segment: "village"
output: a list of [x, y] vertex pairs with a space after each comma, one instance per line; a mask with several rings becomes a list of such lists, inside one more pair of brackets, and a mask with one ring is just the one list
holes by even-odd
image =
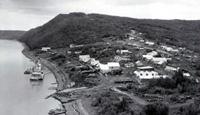
[[[95, 88], [108, 87], [114, 91], [131, 97], [134, 101], [140, 105], [146, 105], [151, 103], [160, 102], [170, 105], [170, 108], [180, 107], [180, 105], [187, 105], [193, 103], [196, 98], [200, 96], [198, 88], [199, 86], [199, 69], [196, 65], [199, 60], [199, 54], [196, 53], [183, 47], [171, 46], [163, 43], [159, 43], [148, 40], [143, 37], [143, 34], [132, 29], [129, 33], [125, 34], [125, 39], [121, 40], [117, 40], [113, 37], [104, 38], [104, 42], [98, 42], [94, 44], [89, 44], [79, 45], [71, 44], [65, 48], [53, 49], [49, 47], [43, 47], [40, 49], [34, 51], [35, 56], [45, 59], [55, 64], [59, 69], [62, 72], [67, 76], [61, 81], [65, 82], [59, 90], [62, 90], [68, 88], [76, 88], [85, 87], [90, 89]], [[180, 75], [186, 82], [177, 81], [176, 76]], [[67, 102], [71, 102], [71, 100], [77, 100], [80, 95], [75, 98], [69, 98]], [[194, 86], [185, 86], [187, 82]], [[58, 98], [62, 97], [56, 96]]]

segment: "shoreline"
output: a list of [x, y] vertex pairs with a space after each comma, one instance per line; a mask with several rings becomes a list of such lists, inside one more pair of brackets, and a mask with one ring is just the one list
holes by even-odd
[[[58, 98], [54, 97], [56, 96], [51, 96], [53, 95], [62, 90], [63, 90], [64, 83], [63, 82], [61, 77], [63, 76], [59, 75], [58, 71], [57, 73], [56, 65], [55, 65], [51, 62], [46, 61], [48, 60], [41, 59], [41, 64], [49, 69], [50, 73], [51, 71], [56, 80], [57, 85], [56, 92], [55, 92], [52, 94], [46, 97], [49, 97], [47, 98], [51, 97], [55, 99], [61, 103], [62, 107], [63, 108], [65, 112], [64, 115], [68, 115], [66, 113], [67, 111], [65, 107], [65, 103], [63, 103], [63, 101]], [[27, 57], [29, 59], [33, 61], [33, 60], [37, 60], [37, 59], [29, 50], [28, 46], [26, 44], [19, 41], [17, 42], [20, 42], [24, 47], [24, 49], [22, 51], [23, 55]]]

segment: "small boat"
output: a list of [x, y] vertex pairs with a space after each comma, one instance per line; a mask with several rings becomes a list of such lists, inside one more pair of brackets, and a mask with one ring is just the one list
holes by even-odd
[[43, 80], [44, 76], [44, 73], [42, 72], [38, 72], [34, 71], [36, 72], [32, 72], [30, 79], [32, 81], [38, 81]]
[[34, 69], [30, 68], [28, 69], [23, 73], [26, 74], [31, 74], [33, 70]]
[[65, 114], [65, 110], [63, 109], [54, 109], [50, 110], [48, 114], [50, 115], [54, 115]]

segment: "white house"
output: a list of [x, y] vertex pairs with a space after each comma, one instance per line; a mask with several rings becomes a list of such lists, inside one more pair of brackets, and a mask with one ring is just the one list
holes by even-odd
[[173, 71], [171, 72], [175, 71], [179, 71], [177, 70], [179, 69], [171, 66], [166, 66], [165, 69], [165, 71]]
[[127, 57], [122, 57], [117, 55], [117, 56], [114, 57], [114, 60], [118, 62], [123, 61], [129, 61], [131, 59]]
[[156, 43], [150, 41], [146, 41], [145, 44], [151, 46], [152, 46]]
[[48, 51], [52, 48], [48, 47], [42, 47], [41, 50], [44, 51]]
[[70, 44], [69, 46], [70, 48], [74, 48], [83, 47], [85, 45], [80, 45]]
[[153, 71], [149, 71], [139, 70], [137, 71], [135, 71], [134, 74], [141, 79], [149, 79], [156, 78], [160, 78], [160, 77], [157, 72]]
[[79, 55], [79, 60], [85, 62], [91, 61], [90, 60], [90, 55]]
[[152, 58], [152, 61], [156, 64], [162, 65], [163, 64], [167, 62], [169, 60], [166, 58], [159, 57], [156, 57]]
[[107, 64], [103, 64], [99, 63], [98, 65], [100, 69], [103, 73], [107, 73], [113, 70], [121, 69], [120, 68], [120, 64], [117, 62], [108, 62]]
[[119, 62], [108, 62], [107, 64], [109, 68], [109, 69], [113, 70], [114, 69], [119, 69], [120, 67], [120, 66]]
[[158, 72], [154, 71], [154, 68], [150, 66], [145, 66], [143, 67], [138, 67], [138, 70], [135, 71], [134, 74], [141, 79], [150, 79], [155, 78], [159, 78], [162, 76], [159, 76]]
[[128, 50], [117, 50], [116, 53], [125, 54], [126, 54], [133, 53]]
[[157, 56], [158, 54], [158, 52], [154, 51], [150, 52], [146, 54], [152, 56]]
[[103, 64], [99, 63], [98, 65], [100, 70], [102, 71], [100, 72], [106, 73], [110, 72], [109, 66], [107, 64]]
[[96, 66], [100, 63], [99, 60], [95, 60], [95, 58], [91, 58], [90, 60], [90, 64], [93, 66]]
[[142, 62], [138, 60], [139, 61], [137, 61], [134, 63], [138, 66], [143, 66], [143, 63]]
[[161, 46], [162, 48], [169, 52], [179, 52], [179, 50], [178, 49], [174, 49], [171, 47], [165, 46]]

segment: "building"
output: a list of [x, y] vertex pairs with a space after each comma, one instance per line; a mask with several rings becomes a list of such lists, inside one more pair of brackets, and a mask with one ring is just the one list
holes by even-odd
[[178, 68], [177, 68], [170, 66], [166, 66], [165, 69], [165, 71], [174, 72], [174, 71], [178, 71]]
[[120, 65], [119, 62], [108, 62], [107, 64], [110, 70], [113, 70], [120, 69]]
[[143, 67], [138, 67], [138, 70], [134, 71], [134, 74], [138, 77], [140, 78], [138, 79], [147, 79], [158, 78], [162, 77], [157, 73], [159, 72], [154, 71], [154, 68], [150, 66], [147, 66]]
[[139, 61], [137, 61], [134, 63], [138, 66], [143, 66], [143, 63], [142, 62], [138, 60]]
[[158, 54], [158, 52], [154, 51], [150, 52], [146, 54], [152, 56], [157, 56]]
[[98, 66], [102, 73], [106, 73], [110, 72], [109, 66], [107, 64], [103, 64], [99, 63]]
[[98, 66], [100, 70], [104, 73], [106, 73], [111, 72], [111, 71], [120, 69], [120, 64], [117, 62], [108, 62], [107, 64], [103, 64], [99, 63]]
[[42, 47], [41, 50], [44, 51], [48, 51], [52, 49], [49, 47]]
[[79, 61], [87, 62], [90, 61], [90, 55], [79, 55]]
[[150, 41], [146, 41], [145, 44], [151, 46], [152, 46], [156, 43]]
[[117, 55], [117, 56], [114, 57], [114, 61], [118, 62], [123, 61], [130, 61], [130, 58], [126, 57], [122, 57]]
[[168, 63], [166, 62], [170, 59], [167, 58], [159, 57], [154, 57], [153, 59], [152, 57], [152, 62], [154, 62], [156, 64], [161, 65], [165, 63]]
[[133, 53], [128, 50], [117, 50], [116, 53], [123, 54], [128, 54]]
[[99, 60], [95, 60], [95, 58], [91, 58], [90, 60], [90, 64], [93, 66], [96, 66], [100, 63]]
[[165, 63], [169, 60], [171, 60], [171, 58], [159, 57], [153, 57], [158, 55], [158, 52], [154, 51], [153, 51], [149, 53], [146, 53], [148, 54], [141, 56], [145, 59], [151, 61], [156, 64], [161, 65]]
[[161, 46], [163, 49], [169, 52], [179, 52], [179, 50], [178, 49], [174, 49], [171, 47], [165, 46]]
[[76, 48], [83, 47], [85, 45], [80, 45], [70, 44], [69, 47], [72, 48]]

